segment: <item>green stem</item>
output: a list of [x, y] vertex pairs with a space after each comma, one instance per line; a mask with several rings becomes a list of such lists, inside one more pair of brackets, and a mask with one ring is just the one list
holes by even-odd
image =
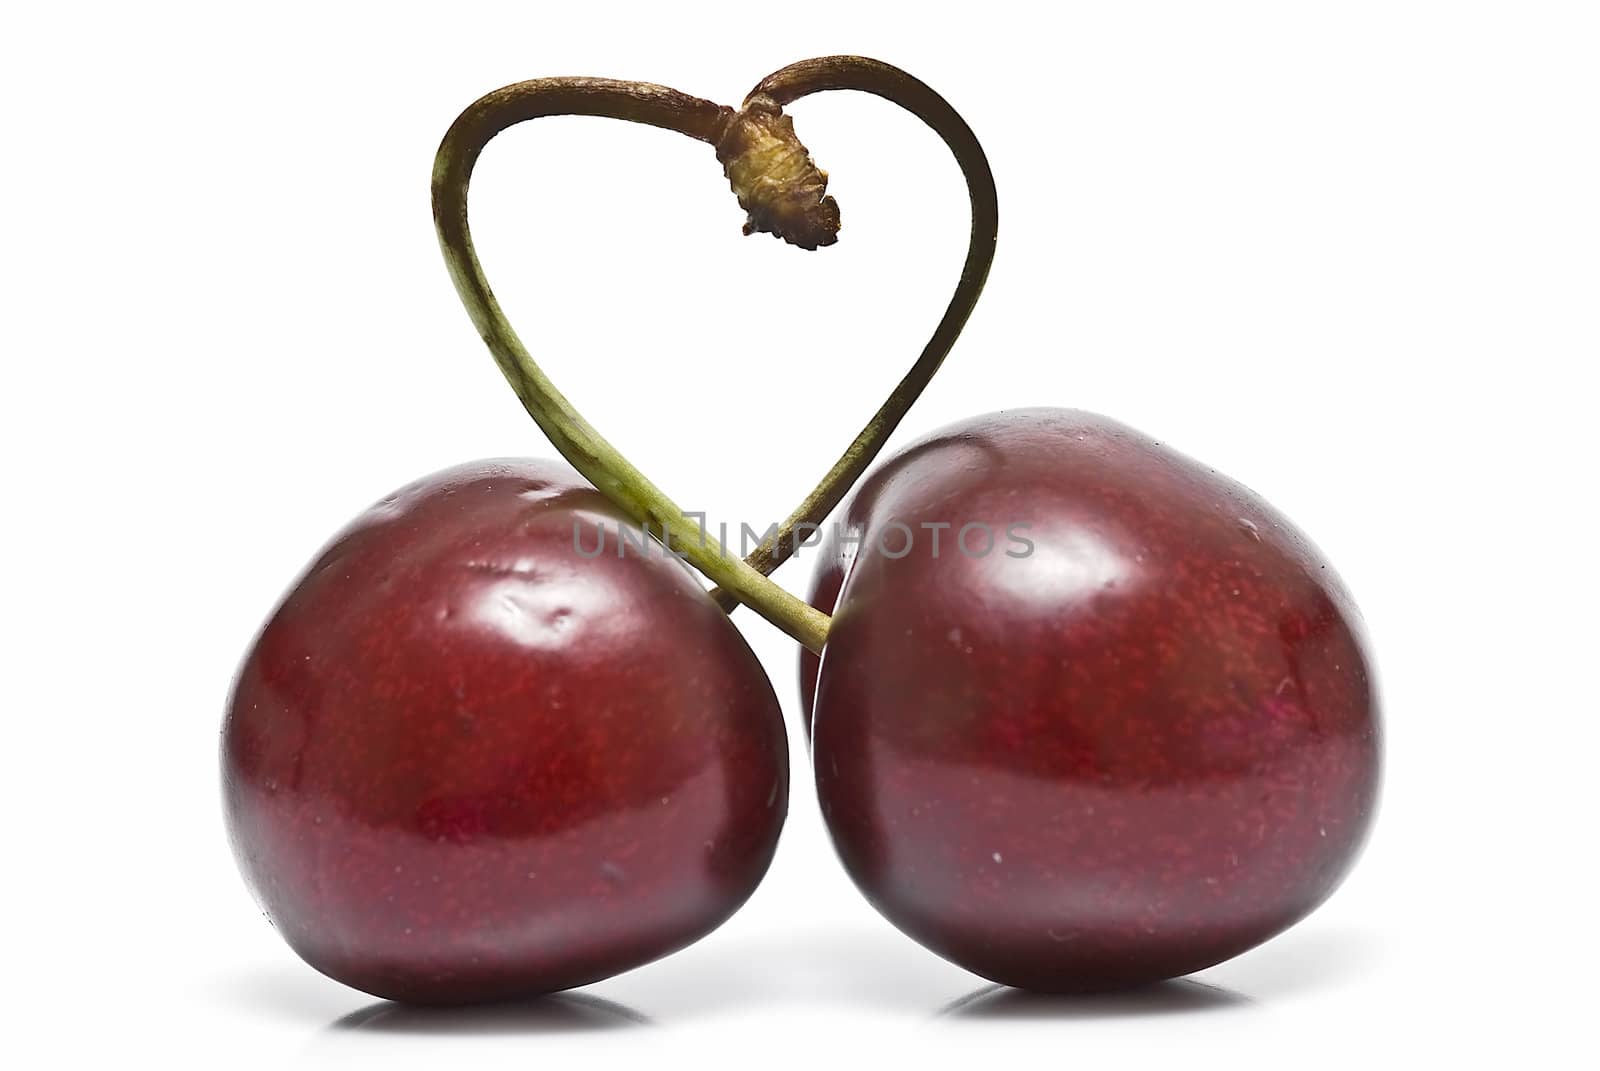
[[[453, 281], [478, 330], [523, 404], [565, 458], [638, 522], [655, 532], [720, 586], [711, 593], [726, 610], [745, 602], [814, 652], [824, 644], [829, 619], [764, 578], [794, 553], [796, 530], [823, 521], [874, 459], [949, 352], [980, 296], [993, 257], [998, 222], [994, 179], [979, 143], [962, 118], [932, 89], [898, 68], [862, 57], [836, 56], [803, 61], [773, 73], [753, 89], [740, 112], [657, 85], [595, 78], [543, 78], [506, 87], [482, 97], [457, 119], [441, 144], [435, 163], [433, 186], [435, 225]], [[484, 146], [499, 132], [526, 119], [571, 114], [617, 118], [674, 130], [716, 146], [742, 205], [751, 211], [747, 230], [769, 230], [806, 249], [831, 243], [838, 223], [837, 207], [823, 193], [827, 181], [794, 137], [788, 119], [776, 113], [784, 105], [814, 92], [850, 88], [878, 95], [917, 115], [947, 143], [966, 178], [972, 211], [971, 236], [960, 279], [944, 315], [913, 366], [818, 485], [745, 562], [706, 542], [705, 533], [576, 412], [532, 359], [503, 314], [475, 255], [465, 207], [471, 174]], [[776, 186], [768, 161], [790, 170]]]
[[435, 225], [452, 280], [478, 331], [525, 408], [564, 457], [610, 499], [642, 525], [659, 535], [716, 583], [811, 650], [820, 652], [826, 639], [828, 617], [776, 585], [763, 574], [713, 541], [705, 540], [699, 526], [625, 458], [578, 413], [534, 361], [505, 316], [488, 283], [473, 247], [467, 216], [467, 197], [472, 171], [485, 145], [499, 132], [521, 121], [557, 114], [577, 114], [617, 118], [672, 129], [714, 144], [734, 114], [729, 109], [658, 86], [602, 79], [559, 78], [524, 82], [489, 93], [466, 110], [449, 129], [436, 155], [432, 185]]
[[[971, 207], [970, 239], [960, 278], [944, 314], [914, 365], [816, 487], [772, 534], [758, 545], [745, 561], [762, 574], [770, 574], [795, 552], [795, 530], [822, 523], [866, 470], [941, 365], [962, 330], [983, 289], [994, 256], [998, 225], [997, 195], [993, 175], [980, 143], [966, 122], [938, 93], [906, 72], [882, 62], [858, 56], [833, 56], [810, 59], [785, 67], [761, 80], [745, 100], [764, 95], [783, 107], [812, 93], [834, 90], [856, 90], [877, 95], [916, 115], [946, 142], [966, 179]], [[736, 607], [736, 596], [720, 588], [712, 593], [726, 610]]]

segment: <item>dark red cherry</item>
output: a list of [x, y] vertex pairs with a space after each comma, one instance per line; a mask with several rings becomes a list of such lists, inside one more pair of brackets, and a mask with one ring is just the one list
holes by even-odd
[[223, 730], [222, 758], [228, 828], [245, 878], [283, 937], [311, 965], [342, 982], [382, 997], [419, 1002], [463, 1002], [558, 990], [593, 981], [670, 953], [714, 929], [748, 897], [768, 867], [787, 807], [787, 751], [779, 707], [762, 669], [740, 635], [680, 562], [630, 543], [618, 557], [620, 513], [564, 464], [515, 460], [468, 464], [422, 479], [373, 506], [335, 538], [297, 581], [258, 636], [238, 673]]
[[851, 502], [847, 522], [861, 527], [860, 546], [839, 540], [817, 576], [819, 604], [843, 577], [814, 699], [814, 767], [823, 810], [841, 859], [867, 898], [896, 925], [934, 951], [991, 980], [1037, 990], [1072, 991], [1126, 986], [1188, 974], [1247, 950], [1301, 919], [1329, 895], [1351, 867], [1371, 823], [1379, 777], [1379, 725], [1373, 678], [1354, 604], [1315, 548], [1279, 514], [1244, 487], [1118, 423], [1080, 412], [1038, 409], [987, 415], [946, 428], [880, 467]]

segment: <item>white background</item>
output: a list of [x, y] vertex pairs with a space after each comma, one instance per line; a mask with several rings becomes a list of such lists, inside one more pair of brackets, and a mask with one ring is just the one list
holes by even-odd
[[[869, 1066], [1343, 1066], [1355, 1061], [1592, 1060], [1597, 727], [1593, 364], [1600, 355], [1600, 25], [1588, 3], [996, 4], [735, 6], [662, 4], [29, 4], [8, 13], [0, 57], [5, 484], [5, 1045], [31, 1051], [34, 1064], [249, 1066]], [[571, 997], [487, 1012], [427, 1015], [380, 1007], [301, 965], [260, 917], [236, 874], [219, 821], [215, 739], [231, 670], [282, 586], [349, 515], [410, 478], [471, 457], [547, 453], [457, 307], [434, 243], [426, 197], [431, 155], [449, 120], [481, 92], [529, 76], [576, 73], [650, 79], [734, 104], [761, 75], [793, 59], [847, 50], [877, 56], [923, 77], [961, 109], [987, 145], [1001, 189], [1002, 237], [986, 300], [896, 443], [959, 417], [1013, 405], [1080, 405], [1131, 423], [1253, 486], [1315, 537], [1358, 596], [1375, 644], [1389, 719], [1388, 783], [1374, 841], [1342, 892], [1292, 932], [1186, 985], [1074, 1003], [987, 994], [978, 980], [904, 940], [865, 905], [833, 861], [802, 764], [779, 857], [761, 890], [733, 921], [694, 948]], [[662, 132], [595, 120], [548, 120], [513, 130], [485, 154], [472, 203], [481, 253], [516, 324], [575, 402], [682, 504], [734, 522], [775, 520], [812, 484], [910, 361], [942, 308], [965, 246], [964, 187], [936, 138], [883, 101], [835, 93], [792, 109], [844, 209], [840, 245], [812, 255], [748, 237], [709, 148]], [[737, 617], [795, 715], [792, 644], [747, 612]], [[802, 589], [809, 560], [778, 575]]]

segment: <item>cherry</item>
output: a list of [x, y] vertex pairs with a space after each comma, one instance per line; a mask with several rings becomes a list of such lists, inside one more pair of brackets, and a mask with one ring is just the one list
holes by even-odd
[[839, 856], [866, 897], [904, 932], [950, 960], [1000, 983], [1047, 991], [1096, 990], [1180, 976], [1228, 959], [1295, 923], [1330, 895], [1354, 862], [1373, 816], [1379, 771], [1378, 702], [1354, 604], [1316, 549], [1267, 504], [1240, 485], [1118, 423], [1085, 413], [1037, 408], [983, 416], [945, 428], [881, 466], [854, 495], [845, 524], [860, 526], [860, 542], [837, 538], [814, 583], [814, 603], [835, 612], [815, 683], [814, 768], [821, 804]]
[[[255, 641], [236, 679], [223, 736], [227, 823], [246, 879], [291, 946], [320, 971], [377, 995], [416, 1002], [461, 1002], [570, 988], [649, 961], [708, 933], [748, 896], [769, 864], [787, 803], [786, 742], [771, 684], [723, 613], [746, 603], [802, 643], [821, 649], [828, 618], [766, 577], [794, 551], [796, 532], [826, 516], [870, 463], [948, 353], [980, 294], [993, 254], [997, 215], [992, 174], [971, 129], [937, 93], [899, 69], [863, 57], [837, 56], [794, 63], [762, 79], [738, 110], [650, 83], [583, 77], [534, 79], [487, 93], [456, 118], [437, 151], [433, 177], [434, 220], [450, 276], [474, 325], [529, 414], [575, 470], [544, 462], [485, 462], [443, 472], [399, 491], [348, 526], [295, 584]], [[706, 540], [696, 522], [632, 465], [559, 393], [506, 320], [473, 249], [466, 208], [470, 177], [486, 143], [511, 125], [552, 114], [604, 116], [673, 130], [711, 145], [747, 218], [746, 232], [767, 231], [807, 250], [832, 243], [840, 211], [782, 107], [811, 93], [844, 89], [872, 92], [913, 112], [946, 141], [967, 179], [973, 212], [968, 254], [946, 311], [911, 369], [818, 485], [747, 561]], [[574, 530], [624, 527], [655, 539], [653, 554], [590, 557]], [[669, 547], [719, 586], [709, 594], [663, 549]]]
[[377, 996], [416, 1002], [462, 1002], [565, 989], [639, 965], [694, 941], [724, 921], [752, 893], [772, 858], [787, 804], [787, 748], [779, 707], [761, 667], [734, 627], [685, 568], [661, 549], [618, 544], [625, 515], [562, 463], [514, 460], [466, 464], [415, 482], [369, 509], [333, 539], [292, 587], [254, 642], [237, 676], [222, 735], [226, 819], [239, 863], [263, 908], [289, 944], [318, 971]]

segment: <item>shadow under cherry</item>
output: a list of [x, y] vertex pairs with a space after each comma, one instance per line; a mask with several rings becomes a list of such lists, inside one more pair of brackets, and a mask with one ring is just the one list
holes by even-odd
[[568, 992], [517, 1001], [455, 1007], [416, 1006], [380, 1001], [351, 1013], [331, 1023], [329, 1030], [375, 1033], [453, 1036], [521, 1035], [591, 1032], [652, 1025], [652, 1019], [624, 1005], [586, 994]]
[[1183, 978], [1121, 991], [1089, 994], [1051, 994], [1031, 992], [996, 984], [984, 986], [939, 1009], [936, 1017], [953, 1020], [1059, 1020], [1149, 1017], [1212, 1012], [1248, 1007], [1256, 1003], [1248, 997], [1232, 990]]

